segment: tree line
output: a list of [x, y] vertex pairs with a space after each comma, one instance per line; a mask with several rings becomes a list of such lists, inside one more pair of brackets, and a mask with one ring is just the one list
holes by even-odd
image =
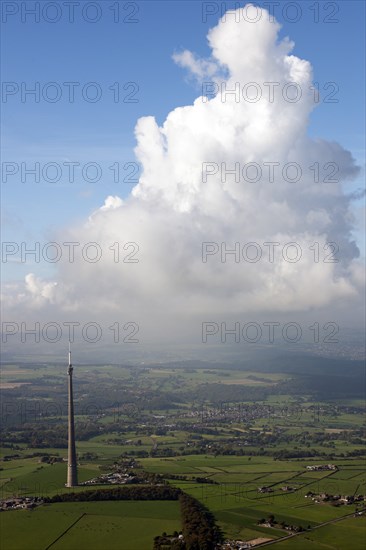
[[99, 489], [57, 494], [51, 497], [45, 497], [44, 501], [48, 503], [65, 502], [80, 502], [118, 500], [178, 500], [182, 490], [168, 485], [134, 486], [134, 485], [129, 486], [105, 489]]

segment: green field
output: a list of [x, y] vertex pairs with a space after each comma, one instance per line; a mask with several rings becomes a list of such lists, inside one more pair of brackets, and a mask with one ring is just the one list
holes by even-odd
[[165, 531], [170, 533], [181, 530], [179, 506], [178, 502], [167, 502], [126, 501], [118, 502], [65, 503], [42, 506], [32, 511], [11, 511], [0, 514], [2, 548], [9, 550], [44, 550], [51, 546], [52, 550], [103, 550], [107, 549], [138, 550], [151, 550], [154, 537]]
[[275, 543], [273, 547], [277, 550], [339, 550], [341, 549], [364, 550], [366, 543], [366, 532], [365, 519], [357, 518], [349, 518], [337, 523], [327, 526], [322, 527], [309, 533], [299, 535], [288, 540]]
[[[257, 524], [259, 520], [274, 514], [277, 521], [293, 525], [301, 526], [305, 529], [319, 526], [323, 523], [346, 516], [354, 511], [354, 506], [332, 506], [328, 503], [317, 504], [304, 496], [311, 489], [314, 493], [327, 492], [334, 494], [365, 494], [366, 488], [362, 460], [340, 462], [338, 471], [309, 472], [304, 469], [308, 461], [276, 461], [262, 457], [251, 458], [199, 456], [188, 456], [174, 459], [142, 459], [145, 470], [159, 472], [165, 471], [178, 475], [206, 475], [220, 484], [199, 484], [186, 481], [172, 482], [202, 502], [213, 512], [225, 534], [228, 538], [246, 540], [259, 537], [280, 538], [287, 534], [282, 529], [263, 527]], [[355, 518], [356, 529], [354, 535], [359, 543], [366, 534], [365, 518]], [[341, 528], [339, 523], [314, 530], [311, 534], [317, 542], [323, 530], [330, 533], [331, 541], [333, 531]], [[271, 486], [273, 492], [266, 494], [258, 493], [258, 486]], [[287, 493], [280, 490], [285, 484], [295, 487], [296, 491]], [[338, 548], [348, 550], [348, 546], [343, 543]], [[296, 544], [301, 544], [300, 540], [296, 539]], [[286, 547], [291, 548], [290, 541]]]
[[[0, 480], [0, 488], [1, 498], [5, 498], [9, 496], [16, 495], [44, 496], [54, 494], [63, 490], [65, 491], [66, 469], [65, 463], [45, 464], [39, 464], [36, 459], [27, 459], [23, 460], [18, 460], [5, 463]], [[98, 468], [94, 465], [87, 464], [80, 467], [78, 471], [78, 476], [80, 482], [90, 479], [99, 473]]]

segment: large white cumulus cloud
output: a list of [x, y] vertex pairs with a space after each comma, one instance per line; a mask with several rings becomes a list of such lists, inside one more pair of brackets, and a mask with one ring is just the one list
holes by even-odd
[[[212, 81], [217, 93], [215, 97], [198, 97], [192, 105], [178, 108], [169, 113], [162, 127], [150, 116], [139, 119], [136, 126], [136, 156], [143, 168], [140, 180], [128, 198], [108, 197], [104, 205], [92, 215], [84, 225], [63, 230], [59, 241], [98, 242], [103, 250], [103, 256], [97, 264], [82, 261], [60, 263], [56, 286], [28, 275], [25, 288], [16, 295], [14, 287], [10, 289], [11, 310], [21, 312], [35, 304], [38, 309], [50, 307], [64, 315], [72, 311], [84, 315], [113, 315], [119, 311], [155, 323], [159, 317], [205, 318], [251, 312], [268, 313], [302, 311], [357, 297], [360, 284], [360, 274], [357, 262], [358, 251], [350, 236], [353, 226], [349, 199], [343, 185], [357, 173], [352, 156], [337, 143], [310, 139], [307, 135], [309, 116], [316, 105], [310, 63], [292, 55], [294, 44], [287, 39], [278, 42], [279, 24], [271, 22], [266, 10], [257, 10], [262, 15], [256, 24], [231, 17], [221, 21], [207, 34], [213, 56], [207, 60], [198, 59], [188, 51], [174, 55], [175, 61], [203, 80]], [[228, 249], [239, 243], [256, 242], [262, 247], [263, 257], [256, 263], [236, 262], [230, 257], [223, 264], [218, 253], [203, 264], [201, 257], [202, 242], [227, 243]], [[279, 251], [272, 263], [265, 242], [279, 242], [278, 252], [285, 243], [296, 242], [303, 252], [300, 261], [294, 263], [284, 260]], [[138, 243], [137, 263], [116, 263], [108, 247], [115, 243]], [[243, 178], [242, 169], [248, 163], [255, 163], [262, 169], [261, 178], [256, 182]], [[337, 263], [324, 263], [324, 246], [331, 241], [338, 245]], [[282, 170], [289, 162], [301, 167], [302, 175], [298, 181], [292, 183]], [[243, 85], [256, 82], [258, 87], [246, 88], [248, 94], [260, 89], [263, 95], [256, 103], [243, 96]], [[240, 164], [240, 181], [229, 175], [223, 177], [222, 162], [229, 170]], [[319, 243], [320, 261], [314, 262], [313, 243]], [[230, 94], [223, 95], [219, 90], [233, 90], [239, 85], [240, 97]], [[324, 181], [336, 164], [337, 173], [332, 182]], [[275, 180], [270, 177], [268, 165], [274, 165]], [[297, 101], [290, 100], [295, 90], [301, 94]], [[320, 166], [319, 178], [315, 178], [314, 165]], [[203, 166], [211, 171], [203, 178]]]

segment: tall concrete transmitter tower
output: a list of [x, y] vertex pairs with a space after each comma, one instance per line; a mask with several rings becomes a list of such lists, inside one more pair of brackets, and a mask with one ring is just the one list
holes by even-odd
[[73, 369], [71, 362], [71, 354], [70, 341], [69, 343], [68, 366], [67, 375], [68, 373], [68, 461], [67, 480], [66, 487], [73, 487], [78, 485], [77, 476], [77, 465], [75, 441], [74, 414], [73, 391], [72, 377]]

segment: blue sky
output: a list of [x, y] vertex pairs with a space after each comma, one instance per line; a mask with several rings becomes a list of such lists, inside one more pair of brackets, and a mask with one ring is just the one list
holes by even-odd
[[[204, 23], [202, 19], [202, 2], [194, 1], [138, 2], [137, 23], [113, 22], [112, 1], [100, 2], [102, 14], [100, 21], [94, 24], [84, 21], [77, 9], [74, 23], [68, 23], [66, 10], [60, 21], [53, 24], [43, 20], [36, 24], [30, 17], [23, 24], [19, 14], [12, 16], [2, 25], [2, 81], [24, 83], [30, 87], [39, 81], [41, 88], [48, 82], [58, 82], [63, 92], [59, 103], [49, 103], [43, 100], [36, 104], [32, 97], [22, 104], [19, 93], [9, 97], [2, 105], [2, 161], [28, 164], [72, 161], [81, 163], [96, 162], [101, 165], [104, 176], [96, 183], [83, 182], [78, 175], [74, 183], [68, 183], [66, 175], [57, 183], [35, 183], [30, 176], [23, 184], [18, 176], [9, 177], [7, 182], [2, 181], [3, 215], [3, 241], [50, 241], [55, 230], [79, 220], [83, 220], [103, 203], [107, 195], [127, 196], [133, 184], [125, 182], [114, 183], [110, 166], [118, 161], [124, 177], [123, 164], [135, 161], [133, 150], [135, 145], [134, 128], [138, 117], [153, 114], [161, 125], [169, 111], [178, 106], [191, 104], [201, 91], [172, 60], [172, 54], [186, 48], [204, 57], [210, 54], [206, 38], [208, 29], [217, 25], [219, 14], [209, 15]], [[283, 12], [284, 2], [275, 9], [275, 16], [283, 26], [281, 35], [290, 37], [295, 43], [294, 54], [311, 62], [316, 80], [322, 88], [325, 83], [334, 82], [339, 88], [338, 103], [322, 104], [312, 113], [309, 130], [310, 135], [340, 142], [343, 147], [350, 150], [360, 165], [364, 165], [364, 1], [319, 3], [320, 23], [314, 23], [313, 2], [301, 2], [302, 16], [299, 21], [291, 23]], [[110, 85], [119, 82], [122, 98], [134, 89], [123, 90], [124, 83], [134, 82], [138, 103], [114, 102]], [[91, 104], [81, 97], [80, 88], [88, 82], [97, 82], [103, 92], [100, 101]], [[29, 270], [28, 265], [8, 265], [2, 267], [6, 279], [22, 279]], [[62, 83], [69, 81], [80, 82], [74, 103], [69, 103], [67, 89]], [[132, 12], [134, 3], [120, 2], [122, 18]], [[337, 24], [323, 21], [332, 17], [330, 5], [338, 7]], [[227, 8], [234, 8], [237, 2], [226, 2]], [[351, 189], [361, 186], [361, 176]], [[35, 2], [25, 2], [30, 8]], [[40, 271], [50, 269], [46, 264]]]

